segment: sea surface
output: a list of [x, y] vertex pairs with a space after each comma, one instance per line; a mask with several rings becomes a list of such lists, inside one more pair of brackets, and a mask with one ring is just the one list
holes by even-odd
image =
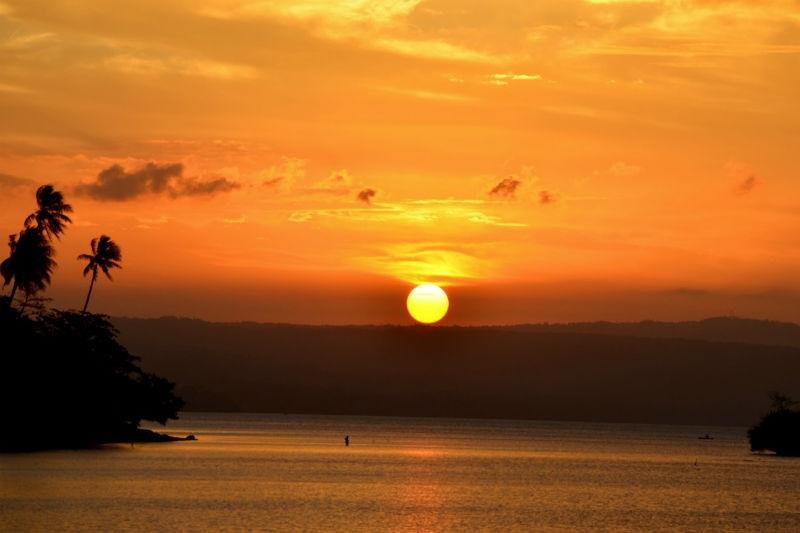
[[[397, 531], [404, 532], [445, 531], [627, 532], [708, 531], [800, 532], [800, 460], [749, 453], [744, 428], [444, 419], [186, 413], [167, 429], [176, 435], [195, 434], [199, 441], [155, 444], [118, 445], [96, 450], [0, 455], [0, 529], [5, 532], [181, 532], [274, 531], [325, 532]], [[343, 444], [346, 433], [352, 438], [349, 448]], [[708, 432], [714, 440], [697, 439]]]

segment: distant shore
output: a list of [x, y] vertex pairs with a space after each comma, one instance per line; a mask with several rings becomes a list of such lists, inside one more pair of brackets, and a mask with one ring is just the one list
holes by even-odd
[[27, 442], [23, 439], [16, 440], [17, 445], [6, 448], [0, 448], [0, 453], [21, 453], [38, 451], [91, 449], [114, 444], [153, 443], [159, 443], [183, 441], [194, 441], [198, 438], [190, 434], [184, 437], [175, 436], [142, 428], [138, 428], [132, 432], [121, 435], [111, 436], [97, 440], [85, 440], [73, 435], [66, 435], [54, 436], [52, 440], [32, 439], [36, 442]]

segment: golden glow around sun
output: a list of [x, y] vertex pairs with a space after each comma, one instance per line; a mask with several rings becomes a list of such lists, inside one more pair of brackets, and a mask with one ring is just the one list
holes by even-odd
[[410, 314], [416, 321], [427, 324], [433, 323], [442, 319], [448, 311], [449, 305], [449, 301], [447, 295], [439, 286], [431, 284], [422, 284], [414, 288], [409, 294], [407, 298], [407, 307]]

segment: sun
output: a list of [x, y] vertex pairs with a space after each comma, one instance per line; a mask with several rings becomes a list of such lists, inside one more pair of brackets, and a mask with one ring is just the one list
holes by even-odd
[[442, 319], [448, 311], [449, 305], [449, 301], [445, 291], [436, 285], [430, 284], [422, 284], [415, 287], [409, 294], [407, 298], [407, 308], [411, 316], [417, 321], [421, 323], [428, 324], [434, 323]]

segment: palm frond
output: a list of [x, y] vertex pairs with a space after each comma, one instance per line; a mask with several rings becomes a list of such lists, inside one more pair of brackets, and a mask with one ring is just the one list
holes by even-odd
[[91, 271], [96, 278], [98, 268], [109, 280], [113, 280], [110, 270], [114, 268], [121, 268], [121, 249], [108, 235], [101, 235], [100, 237], [92, 239], [90, 243], [93, 254], [82, 254], [78, 256], [78, 260], [86, 260], [88, 263], [84, 270], [84, 276]]

